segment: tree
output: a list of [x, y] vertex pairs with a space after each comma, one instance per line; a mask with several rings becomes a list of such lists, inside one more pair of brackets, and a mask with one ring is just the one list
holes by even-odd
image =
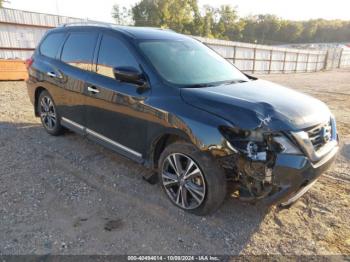
[[0, 8], [2, 8], [4, 3], [8, 3], [8, 1], [6, 0], [0, 0]]
[[136, 26], [152, 26], [165, 28], [169, 28], [182, 33], [192, 33], [187, 31], [190, 28], [196, 17], [196, 15], [198, 19], [198, 8], [196, 0], [142, 0], [135, 5], [132, 9], [133, 18]]
[[257, 39], [259, 43], [264, 44], [269, 44], [279, 42], [278, 35], [279, 30], [280, 32], [281, 24], [281, 20], [277, 17], [275, 15], [271, 15], [267, 14], [268, 15], [258, 15], [257, 18], [256, 31], [255, 29]]
[[301, 41], [306, 43], [308, 42], [312, 42], [312, 40], [313, 40], [318, 28], [318, 21], [316, 20], [308, 20], [310, 21], [303, 22], [303, 30], [301, 34], [300, 39]]
[[203, 17], [202, 18], [202, 26], [201, 30], [200, 35], [206, 37], [214, 37], [213, 33], [214, 27], [213, 29], [214, 21], [214, 16], [215, 12], [214, 8], [213, 8], [209, 6], [204, 6], [204, 11], [205, 13]]
[[214, 29], [214, 33], [215, 37], [226, 38], [230, 39], [231, 40], [237, 39], [236, 37], [237, 31], [238, 33], [241, 29], [238, 23], [237, 24], [238, 17], [236, 9], [229, 5], [222, 5], [216, 12], [217, 18], [218, 16], [218, 21], [215, 26]]
[[297, 22], [293, 21], [283, 20], [281, 24], [281, 27], [279, 33], [279, 39], [281, 42], [290, 43], [294, 43], [299, 42], [300, 37], [303, 30], [303, 27], [301, 22]]
[[140, 0], [130, 9], [114, 5], [112, 14], [118, 24], [131, 24], [134, 22], [136, 26], [145, 26], [169, 28], [181, 33], [201, 36], [263, 44], [299, 43], [312, 42], [346, 42], [350, 41], [350, 21], [332, 20], [327, 20], [321, 19], [305, 21], [297, 21], [285, 20], [274, 15], [267, 14], [250, 16], [239, 18], [236, 8], [227, 4], [217, 8], [207, 5], [199, 8], [198, 4], [198, 0]]
[[160, 12], [157, 1], [155, 0], [142, 0], [132, 8], [132, 13], [134, 22], [136, 26], [156, 26], [154, 27], [160, 26], [161, 23]]
[[116, 3], [113, 7], [112, 12], [112, 16], [115, 20], [117, 25], [132, 25], [133, 23], [131, 14], [131, 10], [124, 6], [122, 6], [122, 7], [117, 4]]
[[241, 40], [245, 42], [257, 43], [257, 34], [256, 30], [257, 18], [254, 16], [247, 16], [249, 17], [242, 18], [241, 21], [244, 25], [243, 31], [242, 32], [242, 36]]

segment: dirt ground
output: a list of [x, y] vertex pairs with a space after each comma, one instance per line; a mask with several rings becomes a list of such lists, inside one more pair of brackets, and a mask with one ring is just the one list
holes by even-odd
[[72, 132], [60, 137], [52, 137], [47, 134], [33, 115], [33, 110], [28, 98], [24, 82], [0, 82], [0, 254], [209, 254], [350, 254], [350, 110], [350, 70], [335, 71], [303, 74], [260, 76], [262, 78], [286, 85], [319, 98], [330, 106], [337, 119], [342, 142], [341, 151], [333, 168], [320, 178], [311, 190], [289, 209], [280, 210], [274, 207], [267, 209], [260, 205], [250, 205], [228, 198], [222, 208], [212, 216], [200, 217], [188, 214], [172, 206], [158, 186], [147, 183], [141, 177], [144, 168]]

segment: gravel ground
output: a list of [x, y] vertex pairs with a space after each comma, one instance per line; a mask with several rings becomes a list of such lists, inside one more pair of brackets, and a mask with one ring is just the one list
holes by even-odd
[[312, 95], [326, 102], [337, 117], [342, 140], [342, 148], [336, 163], [331, 170], [321, 177], [312, 189], [290, 208], [281, 210], [274, 207], [267, 209], [261, 206], [242, 203], [229, 197], [222, 208], [212, 216], [199, 217], [185, 213], [172, 206], [158, 186], [149, 184], [141, 178], [144, 168], [72, 132], [60, 137], [49, 136], [34, 117], [24, 82], [0, 82], [0, 254], [204, 254], [350, 254], [350, 170], [350, 70], [335, 71], [305, 74], [263, 76], [262, 78], [287, 85]]

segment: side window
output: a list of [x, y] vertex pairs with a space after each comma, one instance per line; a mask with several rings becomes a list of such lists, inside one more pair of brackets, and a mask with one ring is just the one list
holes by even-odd
[[57, 54], [58, 50], [64, 39], [65, 35], [65, 33], [51, 33], [45, 38], [41, 44], [39, 49], [41, 54], [48, 57], [53, 58], [55, 58]]
[[67, 40], [64, 45], [61, 57], [61, 60], [66, 63], [84, 70], [89, 70], [92, 63], [93, 55], [97, 38], [97, 34], [89, 32], [75, 32], [70, 34]]
[[114, 78], [113, 71], [113, 67], [131, 67], [138, 68], [138, 63], [130, 52], [128, 48], [124, 45], [122, 41], [121, 41], [115, 37], [107, 35], [104, 35], [101, 42], [98, 59], [97, 66], [97, 73], [109, 77]]

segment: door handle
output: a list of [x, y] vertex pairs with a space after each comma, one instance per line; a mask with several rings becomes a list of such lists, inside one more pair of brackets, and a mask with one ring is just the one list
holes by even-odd
[[59, 77], [53, 72], [47, 72], [47, 75], [50, 77], [55, 78]]
[[99, 93], [100, 92], [97, 88], [92, 86], [88, 86], [88, 88], [87, 88], [89, 92], [95, 93]]

